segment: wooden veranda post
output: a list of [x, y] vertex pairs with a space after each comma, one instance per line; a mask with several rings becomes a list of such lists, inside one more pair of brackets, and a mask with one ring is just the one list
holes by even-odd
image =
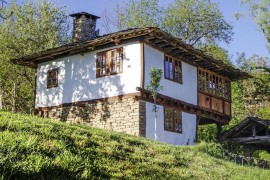
[[222, 140], [221, 134], [222, 130], [222, 125], [220, 123], [216, 123], [217, 127], [217, 139], [220, 144]]

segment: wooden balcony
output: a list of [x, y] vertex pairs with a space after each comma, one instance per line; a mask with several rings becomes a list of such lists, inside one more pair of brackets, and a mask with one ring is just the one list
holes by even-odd
[[214, 113], [216, 112], [221, 113], [226, 115], [231, 116], [231, 102], [228, 100], [218, 97], [207, 94], [206, 93], [198, 92], [198, 105], [203, 108], [209, 109], [210, 110]]

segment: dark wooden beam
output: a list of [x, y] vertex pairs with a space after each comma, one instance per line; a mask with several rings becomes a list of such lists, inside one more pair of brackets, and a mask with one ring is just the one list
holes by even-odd
[[247, 144], [248, 143], [263, 143], [267, 142], [270, 143], [270, 136], [256, 136], [252, 137], [244, 137], [234, 138], [226, 140], [227, 141], [233, 143]]
[[241, 130], [237, 132], [234, 136], [236, 137], [237, 136], [241, 133], [248, 128], [252, 126], [253, 125], [249, 124], [248, 125], [242, 128], [241, 129]]
[[[230, 120], [230, 116], [214, 111], [208, 109], [204, 109], [196, 105], [195, 105], [179, 100], [160, 94], [158, 94], [157, 99], [158, 104], [169, 107], [172, 107], [180, 109], [185, 112], [194, 114], [206, 117], [212, 119], [216, 122], [220, 123], [221, 124], [228, 124], [229, 120]], [[146, 90], [139, 87], [136, 88], [136, 89], [141, 92], [142, 95], [140, 99], [153, 103], [153, 98], [150, 93], [150, 92]]]
[[179, 50], [177, 48], [172, 46], [173, 47], [163, 47], [164, 51], [169, 52], [169, 53]]
[[166, 47], [171, 47], [169, 48], [174, 47], [170, 45], [172, 44], [165, 42], [167, 43], [164, 43], [161, 45], [158, 46], [163, 49]]
[[256, 125], [254, 123], [252, 126], [252, 136], [255, 137], [256, 135]]

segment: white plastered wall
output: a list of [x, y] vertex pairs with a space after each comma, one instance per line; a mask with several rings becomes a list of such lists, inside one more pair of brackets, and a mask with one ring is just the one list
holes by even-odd
[[[197, 68], [189, 64], [182, 62], [182, 73], [183, 83], [181, 84], [165, 79], [164, 78], [164, 74], [162, 79], [160, 83], [163, 86], [163, 90], [158, 93], [192, 104], [197, 105]], [[164, 111], [163, 106], [159, 106], [157, 126], [157, 133], [158, 141], [160, 141], [176, 145], [185, 145], [189, 140], [189, 145], [194, 144], [196, 133], [196, 115], [183, 112], [182, 115], [182, 123], [183, 132], [182, 134], [166, 131], [164, 129]], [[152, 67], [162, 69], [163, 73], [164, 71], [164, 53], [157, 50], [145, 44], [145, 87], [150, 81], [150, 77], [149, 72]], [[146, 103], [146, 137], [154, 140], [154, 114], [152, 111], [153, 107], [151, 103]]]
[[[167, 131], [164, 130], [164, 110], [163, 106], [158, 106], [157, 119], [157, 131], [156, 129], [157, 135], [157, 141], [165, 142], [170, 144], [177, 145], [193, 145], [195, 144], [196, 134], [196, 115], [183, 112], [182, 113], [182, 133], [179, 133]], [[150, 139], [154, 139], [154, 132], [155, 134], [154, 124], [155, 116], [153, 111], [152, 113], [153, 105], [154, 104], [146, 102], [146, 137]]]
[[[37, 79], [36, 98], [35, 107], [41, 107], [56, 106], [62, 104], [80, 101], [84, 101], [115, 96], [137, 92], [135, 87], [139, 87], [141, 78], [140, 74], [141, 70], [140, 57], [141, 57], [140, 50], [140, 42], [137, 42], [119, 46], [108, 48], [111, 49], [123, 46], [124, 50], [123, 73], [99, 78], [96, 78], [96, 53], [100, 51], [93, 51], [80, 55], [80, 54], [62, 58], [52, 61], [39, 64], [37, 71]], [[47, 71], [55, 68], [59, 68], [58, 87], [47, 89]], [[99, 50], [104, 52], [105, 49]]]
[[[184, 101], [192, 104], [197, 105], [197, 67], [188, 64], [184, 62], [182, 62], [182, 73], [183, 83], [181, 84], [165, 79], [164, 78], [164, 73], [160, 84], [163, 86], [163, 89], [160, 93], [164, 95], [172, 97], [176, 99]], [[149, 73], [151, 68], [153, 67], [157, 69], [162, 69], [163, 73], [164, 71], [164, 53], [153, 48], [147, 45], [145, 45], [145, 87], [150, 81], [150, 77]]]

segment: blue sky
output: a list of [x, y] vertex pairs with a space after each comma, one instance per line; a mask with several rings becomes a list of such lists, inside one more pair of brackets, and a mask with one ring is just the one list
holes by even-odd
[[[228, 50], [233, 60], [237, 57], [235, 53], [242, 53], [242, 52], [246, 53], [247, 57], [254, 55], [252, 54], [257, 54], [263, 57], [269, 57], [269, 52], [266, 47], [266, 41], [262, 33], [258, 29], [257, 25], [252, 20], [248, 14], [248, 8], [240, 3], [240, 0], [212, 0], [210, 1], [218, 3], [220, 8], [223, 13], [225, 20], [229, 22], [233, 25], [234, 29], [233, 28], [234, 34], [233, 41], [229, 45], [223, 44], [219, 44], [223, 47]], [[52, 2], [57, 3], [61, 5], [66, 5], [68, 13], [78, 12], [85, 11], [98, 16], [102, 17], [102, 11], [105, 9], [113, 11], [117, 2], [123, 3], [127, 0], [72, 0], [74, 1], [68, 0], [51, 0]], [[237, 12], [241, 12], [247, 15], [235, 21], [234, 14]], [[174, 0], [160, 0], [160, 3], [165, 6]]]

